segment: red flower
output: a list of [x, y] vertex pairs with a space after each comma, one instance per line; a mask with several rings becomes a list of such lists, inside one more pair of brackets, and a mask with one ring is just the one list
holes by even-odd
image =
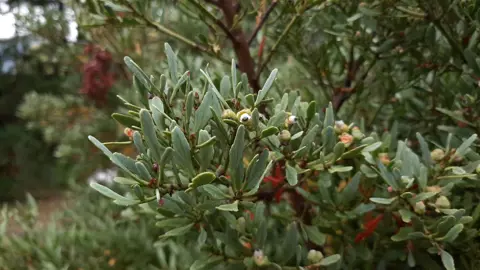
[[247, 210], [243, 211], [248, 214], [249, 214], [249, 217], [252, 222], [254, 219], [254, 213], [251, 211]]
[[354, 241], [357, 243], [362, 241], [372, 235], [373, 233], [376, 229], [379, 223], [383, 218], [383, 214], [381, 214], [374, 219], [371, 219], [370, 217], [369, 221], [364, 224], [365, 230], [357, 234]]
[[[263, 179], [263, 182], [268, 183], [269, 181], [274, 189], [280, 186], [285, 180], [285, 175], [283, 170], [280, 164], [276, 163], [275, 169], [272, 175], [268, 176]], [[281, 187], [276, 190], [274, 197], [277, 203], [280, 202], [281, 196], [284, 192], [284, 188]]]
[[285, 178], [284, 173], [280, 165], [277, 162], [274, 173], [270, 176], [266, 176], [262, 181], [266, 183], [271, 182], [273, 187], [275, 188], [284, 182]]

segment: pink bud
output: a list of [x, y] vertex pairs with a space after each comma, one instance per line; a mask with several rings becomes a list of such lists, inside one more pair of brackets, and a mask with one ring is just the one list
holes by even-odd
[[387, 189], [389, 193], [393, 192], [393, 189], [390, 185]]

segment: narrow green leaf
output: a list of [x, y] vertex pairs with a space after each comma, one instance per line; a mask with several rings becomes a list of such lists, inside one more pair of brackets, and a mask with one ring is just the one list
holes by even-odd
[[230, 108], [229, 106], [222, 96], [218, 90], [215, 86], [212, 80], [208, 74], [205, 71], [201, 70], [200, 70], [203, 75], [204, 75], [211, 87], [210, 89], [211, 89], [224, 106], [224, 107], [229, 108]]
[[334, 173], [343, 172], [347, 172], [352, 170], [354, 168], [351, 166], [346, 166], [337, 165], [330, 167], [328, 170], [328, 172], [332, 174]]
[[216, 209], [223, 211], [230, 211], [237, 212], [238, 210], [238, 201], [237, 199], [234, 203], [221, 205], [216, 207]]
[[315, 115], [316, 111], [316, 103], [315, 101], [311, 101], [308, 106], [307, 109], [307, 122], [310, 122]]
[[197, 148], [199, 148], [200, 149], [198, 153], [198, 160], [200, 164], [201, 170], [201, 171], [205, 171], [209, 166], [211, 163], [212, 158], [213, 160], [215, 150], [214, 149], [213, 144], [208, 142], [214, 142], [215, 137], [211, 138], [208, 132], [204, 130], [200, 130], [198, 139], [198, 143]]
[[271, 87], [275, 79], [278, 72], [278, 69], [273, 69], [262, 88], [259, 92], [258, 92], [256, 101], [255, 102], [255, 106], [256, 106], [264, 99]]
[[334, 156], [333, 161], [335, 161], [341, 156], [342, 156], [345, 150], [345, 144], [344, 144], [341, 142], [340, 142], [335, 145], [333, 150]]
[[391, 238], [392, 241], [397, 242], [404, 241], [410, 239], [410, 238], [409, 234], [413, 232], [415, 232], [414, 231], [413, 227], [401, 227], [397, 234], [393, 235]]
[[190, 230], [194, 225], [194, 223], [192, 223], [178, 228], [176, 228], [165, 233], [164, 235], [160, 236], [161, 239], [165, 238], [178, 236], [183, 235], [190, 231]]
[[285, 111], [280, 111], [278, 112], [270, 118], [267, 124], [267, 126], [284, 127], [285, 125], [285, 121], [288, 115]]
[[229, 76], [224, 76], [221, 81], [220, 84], [220, 93], [221, 93], [223, 97], [230, 97], [233, 95], [230, 95], [231, 91], [230, 79]]
[[329, 127], [333, 127], [335, 122], [334, 117], [333, 105], [330, 101], [328, 107], [326, 110], [325, 115], [324, 124], [323, 128]]
[[320, 129], [321, 128], [317, 125], [316, 125], [311, 129], [309, 130], [305, 136], [304, 136], [298, 149], [299, 149], [305, 146], [308, 149], [310, 149], [312, 145], [312, 144], [315, 140], [315, 138], [317, 135]]
[[187, 122], [188, 123], [190, 122], [190, 118], [191, 118], [194, 107], [194, 93], [195, 92], [191, 91], [187, 94], [187, 96], [185, 104], [185, 109], [186, 113], [185, 115], [185, 119]]
[[316, 244], [317, 245], [322, 246], [325, 244], [326, 240], [326, 235], [320, 232], [318, 228], [314, 226], [303, 225], [303, 229], [304, 228], [309, 240]]
[[140, 121], [136, 118], [130, 115], [126, 115], [117, 113], [113, 113], [111, 116], [119, 123], [124, 126], [127, 127], [138, 126], [136, 127], [140, 126]]
[[191, 183], [188, 186], [187, 192], [191, 190], [195, 189], [200, 186], [209, 184], [216, 179], [216, 175], [214, 173], [210, 172], [204, 172], [199, 174], [193, 178]]
[[89, 134], [88, 138], [91, 142], [107, 156], [111, 161], [113, 157], [113, 153], [99, 141], [94, 137], [90, 135]]
[[226, 199], [230, 197], [229, 195], [224, 192], [219, 188], [216, 186], [212, 184], [207, 184], [202, 186], [202, 189], [209, 194], [212, 198], [217, 199]]
[[351, 181], [350, 181], [342, 192], [341, 195], [341, 199], [343, 204], [349, 203], [351, 201], [355, 198], [358, 193], [358, 190], [362, 174], [361, 172], [357, 172], [353, 177]]
[[121, 177], [114, 177], [114, 182], [124, 185], [133, 185], [138, 184], [138, 182], [132, 179]]
[[107, 187], [102, 185], [95, 182], [91, 182], [93, 183], [90, 183], [90, 187], [96, 190], [105, 196], [115, 200], [128, 200], [127, 198], [120, 195]]
[[416, 135], [418, 142], [419, 140], [420, 147], [422, 154], [422, 158], [425, 164], [428, 168], [432, 166], [432, 161], [430, 151], [428, 145], [425, 140], [421, 134], [417, 132]]
[[371, 201], [375, 203], [380, 204], [388, 205], [395, 201], [397, 198], [398, 197], [386, 198], [381, 198], [375, 197], [371, 197], [370, 200]]
[[298, 182], [298, 178], [297, 174], [298, 174], [296, 169], [288, 164], [286, 164], [286, 176], [287, 182], [288, 182], [290, 186], [295, 186]]
[[381, 147], [382, 143], [383, 142], [376, 142], [372, 144], [365, 147], [362, 151], [363, 152], [372, 152], [376, 150]]
[[261, 134], [261, 138], [265, 138], [270, 136], [278, 134], [279, 130], [278, 128], [274, 126], [269, 126], [271, 127], [268, 127], [263, 130], [262, 130]]
[[194, 177], [194, 170], [191, 157], [191, 150], [188, 142], [183, 133], [178, 126], [173, 129], [172, 134], [172, 143], [174, 151], [174, 159], [177, 164], [181, 164], [181, 168], [187, 172], [190, 177]]
[[456, 155], [463, 156], [467, 153], [470, 147], [476, 139], [477, 138], [477, 134], [473, 134], [473, 135], [463, 142], [456, 150]]
[[148, 181], [149, 180], [152, 178], [148, 170], [145, 165], [141, 162], [136, 162], [135, 164], [137, 171], [139, 174], [143, 179]]
[[341, 259], [341, 255], [337, 254], [335, 254], [324, 258], [320, 261], [319, 265], [324, 266], [332, 265], [332, 264], [336, 263]]
[[134, 144], [136, 148], [139, 153], [146, 154], [147, 152], [147, 151], [143, 142], [140, 132], [136, 131], [133, 134], [133, 138]]
[[360, 156], [360, 155], [364, 148], [366, 148], [368, 146], [366, 143], [344, 153], [341, 157], [343, 159], [351, 159]]
[[443, 241], [452, 243], [458, 236], [462, 231], [464, 229], [464, 225], [462, 224], [457, 224], [451, 228], [447, 233], [446, 235], [440, 238], [436, 238], [435, 240], [439, 241]]
[[154, 126], [153, 121], [150, 114], [147, 110], [143, 109], [140, 112], [140, 117], [142, 129], [145, 139], [149, 147], [152, 152], [154, 158], [157, 162], [160, 160], [164, 147], [160, 145], [160, 144], [156, 135], [155, 129]]
[[177, 57], [176, 55], [168, 43], [165, 43], [164, 45], [165, 49], [165, 53], [167, 57], [167, 60], [169, 68], [171, 80], [172, 80], [175, 85], [178, 81], [177, 68]]
[[195, 113], [194, 126], [194, 131], [195, 133], [206, 126], [208, 122], [211, 118], [212, 116], [212, 112], [210, 109], [211, 106], [213, 106], [213, 98], [215, 98], [212, 93], [209, 90], [203, 98], [201, 103], [199, 107]]
[[124, 56], [124, 61], [128, 68], [141, 83], [143, 85], [148, 89], [150, 89], [153, 85], [150, 80], [146, 73], [129, 57], [127, 55], [125, 58]]
[[232, 88], [235, 99], [237, 97], [237, 93], [236, 89], [237, 85], [237, 77], [236, 64], [233, 58], [232, 61], [231, 68]]
[[296, 223], [291, 223], [288, 228], [286, 234], [282, 247], [282, 251], [280, 260], [283, 264], [290, 260], [294, 255], [296, 253], [292, 252], [292, 247], [294, 247], [298, 244], [298, 240], [299, 236], [297, 228]]
[[424, 190], [426, 188], [428, 179], [428, 170], [424, 165], [420, 166], [420, 174], [418, 178], [418, 182], [419, 184], [420, 190]]
[[244, 141], [245, 131], [245, 127], [242, 125], [240, 125], [237, 130], [235, 138], [229, 152], [229, 171], [231, 178], [232, 182], [232, 186], [235, 191], [238, 191], [241, 187], [244, 176], [244, 169], [243, 160], [245, 143]]
[[441, 259], [443, 264], [446, 269], [447, 270], [455, 270], [455, 265], [453, 257], [447, 251], [443, 250], [441, 250]]

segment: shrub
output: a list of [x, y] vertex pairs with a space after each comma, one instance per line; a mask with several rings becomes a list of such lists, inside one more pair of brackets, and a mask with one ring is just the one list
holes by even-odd
[[[171, 241], [155, 244], [155, 237], [158, 229], [154, 228], [154, 220], [145, 217], [145, 214], [123, 211], [120, 207], [112, 208], [110, 203], [98, 194], [77, 186], [68, 202], [68, 209], [58, 212], [48, 223], [44, 224], [39, 219], [37, 206], [32, 197], [28, 197], [28, 204], [11, 209], [3, 208], [2, 213], [2, 218], [0, 249], [0, 270], [27, 269], [90, 269], [94, 270], [113, 269], [174, 269], [178, 267], [185, 269], [192, 260], [183, 247]], [[19, 226], [21, 232], [17, 234], [12, 234], [12, 226]], [[6, 221], [10, 216], [14, 221], [8, 227]]]
[[428, 269], [454, 268], [475, 269], [480, 265], [477, 227], [480, 211], [476, 194], [480, 169], [480, 156], [476, 151], [477, 135], [456, 141], [450, 133], [445, 140], [430, 144], [419, 133], [415, 135], [420, 145], [418, 154], [409, 147], [410, 141], [397, 141], [397, 137], [406, 137], [397, 130], [382, 133], [368, 132], [363, 125], [336, 120], [332, 104], [322, 109], [315, 101], [303, 102], [296, 92], [277, 91], [283, 95], [281, 99], [273, 100], [275, 80], [278, 70], [274, 69], [259, 92], [253, 95], [245, 75], [238, 76], [233, 60], [230, 76], [225, 76], [215, 85], [208, 71], [200, 70], [201, 74], [179, 71], [176, 57], [169, 45], [164, 44], [170, 72], [155, 78], [146, 73], [127, 56], [124, 61], [134, 75], [134, 83], [142, 100], [142, 107], [123, 100], [130, 110], [128, 114], [118, 115], [114, 118], [127, 127], [126, 132], [139, 153], [135, 160], [112, 151], [94, 137], [88, 137], [127, 176], [114, 178], [116, 182], [131, 187], [131, 192], [123, 195], [97, 183], [90, 185], [119, 205], [153, 209], [156, 213], [157, 226], [167, 231], [159, 236], [162, 241], [173, 238], [190, 246], [198, 244], [206, 257], [197, 257], [190, 269], [235, 269], [264, 267], [275, 269], [359, 268], [402, 269], [407, 266]]

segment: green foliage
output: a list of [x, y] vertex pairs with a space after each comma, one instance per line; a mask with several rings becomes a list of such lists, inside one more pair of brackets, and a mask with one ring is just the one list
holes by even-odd
[[[138, 131], [147, 151], [140, 151], [135, 159], [121, 160], [96, 139], [90, 138], [106, 155], [128, 175], [125, 183], [132, 188], [131, 194], [123, 195], [110, 190], [98, 189], [118, 204], [127, 201], [151, 206], [156, 212], [157, 225], [167, 230], [160, 239], [178, 238], [191, 243], [203, 239], [202, 252], [210, 258], [196, 258], [194, 266], [208, 264], [203, 269], [216, 265], [224, 269], [228, 267], [251, 268], [267, 266], [286, 269], [332, 265], [354, 268], [364, 265], [383, 265], [391, 269], [404, 264], [432, 269], [462, 264], [462, 268], [473, 269], [477, 266], [478, 202], [475, 192], [478, 188], [480, 157], [477, 153], [476, 134], [462, 141], [445, 145], [438, 141], [434, 152], [420, 134], [421, 153], [417, 154], [403, 140], [392, 144], [392, 133], [367, 133], [354, 124], [348, 125], [341, 121], [335, 121], [335, 114], [331, 103], [324, 113], [318, 113], [294, 93], [286, 93], [280, 104], [262, 103], [276, 87], [274, 81], [277, 70], [273, 71], [255, 102], [250, 102], [250, 88], [240, 88], [236, 94], [225, 90], [222, 96], [210, 75], [201, 69], [202, 76], [183, 81], [171, 79], [160, 90], [152, 78], [128, 59], [128, 65], [132, 72], [146, 79], [141, 82], [154, 97], [146, 108], [138, 109], [141, 126], [129, 127]], [[202, 111], [184, 107], [198, 103], [211, 108], [210, 114], [197, 117]], [[264, 131], [273, 122], [278, 122], [279, 134]], [[136, 161], [149, 170], [148, 176], [137, 167], [128, 165]], [[213, 147], [214, 154], [200, 153], [207, 145]], [[167, 149], [173, 150], [173, 158], [163, 159]], [[169, 57], [170, 71], [177, 66], [173, 57]], [[198, 94], [196, 102], [188, 102], [189, 97]], [[153, 171], [153, 164], [160, 164], [159, 171]], [[287, 131], [294, 136], [284, 136]], [[210, 158], [208, 162], [198, 157]], [[203, 85], [203, 92], [196, 92]]]
[[[26, 206], [7, 209], [5, 206], [2, 210], [2, 228], [0, 244], [0, 269], [99, 269], [186, 269], [193, 263], [192, 258], [197, 253], [191, 250], [187, 251], [178, 243], [169, 240], [160, 242], [155, 240], [158, 230], [154, 225], [155, 221], [148, 216], [153, 210], [145, 207], [135, 213], [130, 210], [123, 211], [120, 207], [112, 208], [109, 202], [100, 195], [93, 191], [87, 191], [83, 188], [76, 187], [68, 203], [68, 209], [56, 213], [49, 222], [40, 221], [38, 217], [38, 208], [35, 201], [30, 197]], [[5, 222], [10, 217], [11, 223]]]
[[103, 133], [104, 132], [114, 132], [116, 127], [113, 122], [107, 120], [109, 118], [107, 114], [86, 103], [81, 97], [71, 95], [69, 96], [57, 96], [46, 94], [40, 94], [32, 92], [25, 95], [23, 103], [18, 107], [18, 116], [27, 122], [27, 128], [41, 130], [46, 144], [56, 146], [54, 156], [58, 158], [77, 158], [84, 161], [86, 153], [84, 149], [88, 146], [88, 142], [85, 137], [93, 132]]

